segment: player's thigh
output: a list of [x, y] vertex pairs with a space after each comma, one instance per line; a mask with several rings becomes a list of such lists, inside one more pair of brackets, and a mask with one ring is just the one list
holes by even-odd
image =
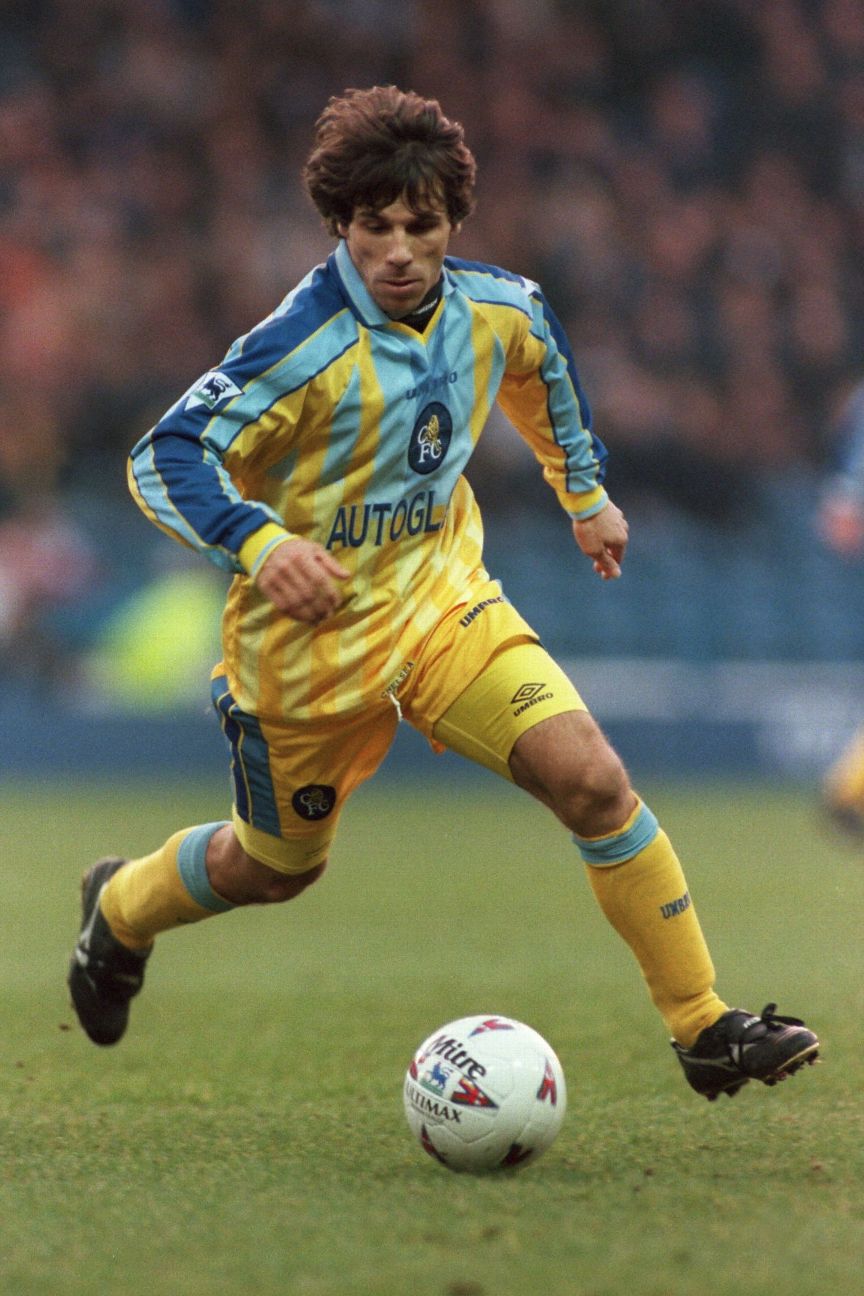
[[231, 753], [231, 771], [234, 795], [233, 824], [239, 843], [252, 858], [280, 872], [296, 874], [318, 867], [327, 858], [343, 806], [356, 787], [375, 773], [393, 741], [396, 724], [395, 710], [388, 702], [360, 715], [297, 726], [268, 723], [241, 710], [233, 698], [223, 676], [213, 681], [213, 698]]
[[504, 648], [487, 663], [435, 725], [432, 736], [445, 746], [511, 780], [510, 757], [518, 738], [544, 720], [574, 712], [587, 716], [585, 704], [570, 679], [543, 647], [535, 642], [518, 642]]

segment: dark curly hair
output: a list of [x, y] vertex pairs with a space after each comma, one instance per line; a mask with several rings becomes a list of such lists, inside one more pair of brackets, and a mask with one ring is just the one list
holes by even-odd
[[391, 86], [377, 86], [365, 90], [348, 88], [341, 97], [332, 97], [316, 123], [315, 144], [302, 173], [306, 189], [332, 235], [338, 234], [340, 224], [349, 225], [357, 209], [378, 210], [403, 197], [407, 205], [416, 212], [431, 199], [444, 202], [451, 224], [459, 224], [472, 210], [476, 163], [464, 141], [463, 126], [445, 117], [438, 102]]

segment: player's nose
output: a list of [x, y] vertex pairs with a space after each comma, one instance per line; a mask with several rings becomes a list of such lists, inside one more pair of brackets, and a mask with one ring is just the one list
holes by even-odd
[[393, 234], [389, 243], [387, 254], [388, 261], [397, 265], [406, 265], [412, 260], [412, 254], [409, 241], [406, 234], [397, 230]]

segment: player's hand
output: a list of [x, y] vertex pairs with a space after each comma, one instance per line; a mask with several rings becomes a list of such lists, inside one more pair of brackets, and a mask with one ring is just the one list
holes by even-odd
[[317, 624], [333, 614], [344, 601], [343, 592], [335, 582], [346, 580], [351, 574], [343, 567], [317, 542], [294, 538], [278, 545], [265, 560], [256, 578], [256, 585], [278, 609], [293, 619], [311, 624]]
[[857, 501], [838, 497], [826, 499], [821, 508], [817, 522], [819, 531], [824, 541], [841, 556], [849, 558], [858, 556], [864, 549], [864, 509]]
[[595, 572], [604, 580], [615, 579], [621, 576], [621, 567], [628, 542], [629, 528], [622, 511], [610, 500], [600, 512], [587, 519], [573, 521], [573, 533], [578, 546], [592, 561]]

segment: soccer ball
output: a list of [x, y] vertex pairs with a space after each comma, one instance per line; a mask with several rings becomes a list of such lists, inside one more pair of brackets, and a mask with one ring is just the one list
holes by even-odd
[[458, 1019], [433, 1032], [418, 1048], [407, 1070], [404, 1083], [404, 1108], [409, 1127], [426, 1152], [451, 1170], [478, 1173], [501, 1167], [521, 1166], [537, 1158], [554, 1142], [566, 1112], [566, 1084], [561, 1064], [549, 1044], [532, 1027], [500, 1015], [476, 1015]]

